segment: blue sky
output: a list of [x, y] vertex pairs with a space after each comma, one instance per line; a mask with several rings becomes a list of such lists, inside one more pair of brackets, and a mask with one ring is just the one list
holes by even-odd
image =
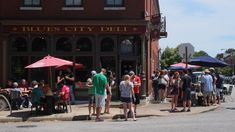
[[166, 46], [174, 48], [178, 45], [182, 43], [191, 43], [195, 47], [195, 51], [202, 50], [206, 52], [210, 55], [214, 57], [219, 53], [223, 52], [221, 49], [235, 48], [235, 0], [159, 0], [160, 4], [160, 9], [163, 16], [166, 16], [167, 22], [167, 27], [168, 37], [160, 40], [160, 46], [163, 50]]

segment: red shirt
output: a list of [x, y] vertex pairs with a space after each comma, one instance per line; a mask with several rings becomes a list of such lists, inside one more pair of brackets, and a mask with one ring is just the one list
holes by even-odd
[[139, 76], [135, 75], [133, 80], [134, 88], [134, 93], [140, 93], [141, 80]]
[[69, 87], [65, 85], [64, 84], [61, 90], [61, 92], [65, 93], [61, 96], [61, 98], [63, 101], [67, 101], [69, 98], [70, 95], [69, 92], [70, 94]]

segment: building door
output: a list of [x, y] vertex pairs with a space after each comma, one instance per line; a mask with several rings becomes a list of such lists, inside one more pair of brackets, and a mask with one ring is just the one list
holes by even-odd
[[136, 60], [121, 60], [121, 64], [120, 69], [121, 73], [121, 77], [124, 75], [129, 73], [130, 71], [134, 71], [136, 74], [137, 69], [137, 65]]

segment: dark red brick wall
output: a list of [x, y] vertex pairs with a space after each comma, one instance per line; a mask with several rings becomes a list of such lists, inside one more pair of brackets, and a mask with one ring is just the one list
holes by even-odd
[[125, 0], [125, 4], [126, 10], [120, 11], [105, 11], [104, 8], [104, 0], [85, 0], [84, 3], [84, 10], [80, 11], [63, 11], [62, 9], [64, 2], [64, 0], [43, 0], [42, 3], [42, 10], [40, 11], [20, 10], [21, 4], [21, 0], [1, 0], [0, 8], [1, 8], [2, 13], [0, 13], [0, 18], [17, 19], [30, 19], [28, 18], [35, 19], [103, 19], [101, 18], [108, 19], [138, 19], [143, 18], [145, 10], [145, 0]]

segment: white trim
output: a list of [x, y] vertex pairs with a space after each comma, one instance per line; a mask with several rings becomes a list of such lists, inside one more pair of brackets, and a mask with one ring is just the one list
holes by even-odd
[[104, 10], [126, 10], [126, 7], [104, 7]]
[[62, 10], [84, 10], [84, 7], [62, 7]]
[[42, 7], [20, 7], [20, 10], [42, 10]]

